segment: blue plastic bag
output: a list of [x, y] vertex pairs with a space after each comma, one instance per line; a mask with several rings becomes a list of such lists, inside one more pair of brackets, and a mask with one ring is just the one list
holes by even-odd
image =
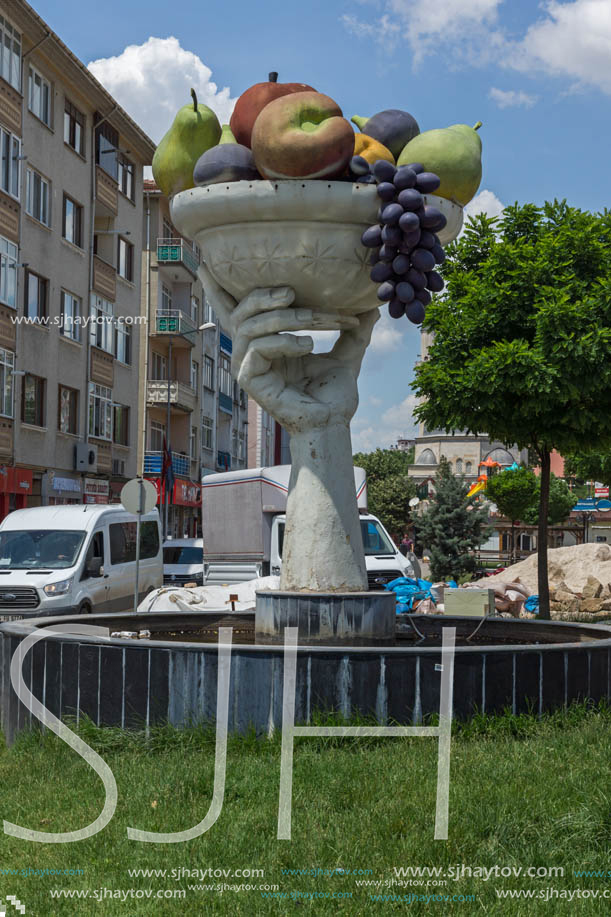
[[539, 595], [530, 595], [524, 603], [524, 608], [527, 612], [537, 614], [539, 613]]

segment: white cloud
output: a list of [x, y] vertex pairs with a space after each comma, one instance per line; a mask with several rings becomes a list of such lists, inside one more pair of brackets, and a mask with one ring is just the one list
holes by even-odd
[[468, 217], [477, 215], [479, 213], [484, 213], [490, 217], [496, 217], [501, 215], [504, 209], [504, 205], [502, 203], [492, 191], [486, 189], [479, 192], [464, 208], [465, 223]]
[[194, 87], [199, 101], [213, 109], [222, 123], [228, 122], [236, 100], [231, 98], [229, 88], [220, 89], [211, 79], [212, 72], [197, 55], [182, 48], [176, 37], [161, 38], [151, 37], [141, 45], [130, 45], [118, 56], [91, 61], [88, 66], [94, 75], [153, 140], [157, 143], [171, 125], [177, 110], [190, 102], [190, 88]]
[[417, 424], [413, 416], [413, 411], [417, 402], [416, 395], [409, 395], [403, 401], [388, 408], [373, 424], [369, 418], [355, 418], [351, 426], [351, 430], [353, 451], [369, 452], [378, 448], [388, 448], [396, 443], [398, 438], [415, 436], [417, 432]]
[[509, 59], [509, 64], [517, 69], [528, 70], [540, 68], [555, 76], [568, 76], [580, 84], [594, 86], [611, 95], [611, 5], [608, 0], [575, 0], [561, 3], [556, 0], [549, 0], [545, 5], [546, 16], [529, 27], [522, 41], [518, 43]]
[[[347, 30], [358, 37], [378, 41], [388, 51], [402, 39], [408, 44], [414, 65], [419, 64], [426, 55], [432, 53], [444, 54], [450, 65], [477, 65], [486, 61], [533, 75], [541, 71], [556, 77], [570, 79], [578, 88], [595, 87], [611, 95], [611, 0], [545, 0], [532, 17], [540, 16], [517, 37], [506, 28], [499, 18], [503, 0], [411, 0], [382, 0], [375, 7], [375, 18], [366, 21], [351, 15], [341, 17]], [[505, 104], [529, 104], [527, 94], [518, 93]]]
[[386, 306], [382, 306], [380, 318], [374, 327], [369, 350], [376, 353], [388, 353], [399, 349], [402, 345], [402, 341], [403, 333], [406, 328], [407, 322], [404, 318], [399, 320], [393, 319], [389, 316]]
[[489, 97], [502, 109], [510, 107], [522, 107], [531, 108], [536, 102], [538, 97], [519, 90], [510, 90], [506, 91], [493, 87], [489, 90]]

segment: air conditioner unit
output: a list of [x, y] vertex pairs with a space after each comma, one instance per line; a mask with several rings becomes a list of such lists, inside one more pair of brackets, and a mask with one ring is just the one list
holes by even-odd
[[125, 460], [113, 459], [112, 462], [112, 475], [125, 476]]
[[83, 442], [75, 444], [75, 470], [83, 472], [91, 472], [95, 473], [97, 470], [97, 447], [88, 443]]

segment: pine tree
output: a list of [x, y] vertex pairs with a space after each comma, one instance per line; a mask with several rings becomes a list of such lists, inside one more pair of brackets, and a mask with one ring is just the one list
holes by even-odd
[[476, 497], [467, 497], [469, 486], [463, 478], [454, 475], [447, 460], [442, 456], [435, 480], [435, 493], [426, 512], [418, 520], [418, 540], [424, 544], [429, 554], [432, 579], [436, 581], [457, 578], [463, 573], [473, 571], [477, 565], [473, 552], [487, 539], [487, 508], [476, 503]]

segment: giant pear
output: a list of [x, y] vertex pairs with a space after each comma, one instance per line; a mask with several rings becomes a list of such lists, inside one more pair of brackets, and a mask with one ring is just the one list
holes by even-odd
[[472, 128], [465, 124], [458, 124], [442, 129], [435, 129], [420, 134], [412, 139], [404, 148], [397, 161], [398, 166], [409, 164], [415, 161], [421, 162], [427, 172], [435, 173], [442, 181], [435, 193], [462, 206], [466, 205], [474, 196], [480, 184], [482, 173], [481, 156], [482, 142], [477, 132], [481, 125], [480, 121]]
[[153, 157], [152, 166], [153, 175], [157, 185], [163, 193], [169, 196], [194, 187], [193, 170], [201, 154], [217, 144], [221, 136], [221, 126], [215, 113], [206, 105], [198, 104], [195, 90], [191, 89], [193, 102], [182, 107], [177, 113], [173, 123], [160, 142]]

